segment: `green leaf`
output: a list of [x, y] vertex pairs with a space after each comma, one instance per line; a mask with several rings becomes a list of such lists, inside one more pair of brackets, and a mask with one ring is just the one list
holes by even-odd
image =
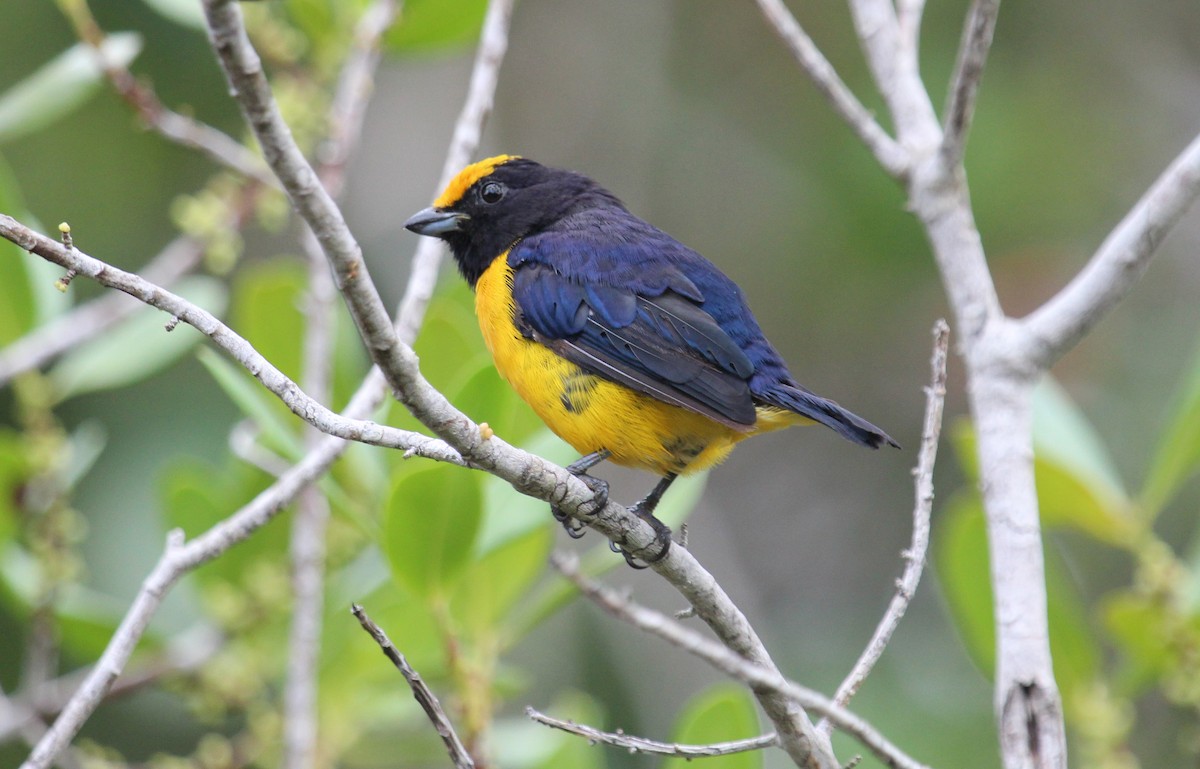
[[[1034, 392], [1034, 467], [1041, 521], [1047, 527], [1071, 527], [1109, 545], [1127, 547], [1133, 542], [1140, 526], [1134, 515], [1132, 505], [1121, 486], [1106, 450], [1091, 426], [1061, 388], [1048, 380]], [[976, 436], [970, 423], [964, 419], [953, 427], [953, 438], [956, 454], [968, 477], [973, 481], [978, 481]]]
[[1033, 436], [1035, 452], [1038, 456], [1052, 460], [1083, 480], [1088, 486], [1114, 498], [1123, 500], [1128, 498], [1108, 451], [1090, 423], [1063, 389], [1048, 375], [1035, 389], [1033, 400]]
[[[943, 517], [934, 545], [934, 566], [953, 619], [968, 652], [980, 669], [990, 676], [995, 664], [993, 597], [990, 579], [987, 534], [981, 500], [977, 494], [960, 494], [951, 500]], [[1082, 600], [1069, 579], [1065, 568], [1054, 550], [1046, 550], [1045, 566], [1051, 650], [1057, 679], [1069, 706], [1072, 692], [1093, 682], [1099, 670], [1100, 652], [1088, 621]]]
[[[752, 738], [761, 734], [754, 703], [748, 691], [731, 683], [720, 683], [693, 697], [679, 717], [673, 732], [672, 742], [687, 744], [706, 744]], [[757, 750], [704, 759], [704, 766], [710, 769], [758, 769], [763, 766], [763, 751]], [[663, 762], [663, 769], [683, 769], [692, 765], [686, 759], [672, 757]]]
[[1174, 640], [1170, 627], [1171, 621], [1168, 608], [1130, 590], [1120, 590], [1104, 597], [1100, 609], [1100, 615], [1105, 627], [1120, 653], [1120, 660], [1116, 680], [1122, 690], [1132, 695], [1139, 693], [1151, 685], [1171, 668], [1173, 656], [1171, 648]]
[[967, 651], [979, 669], [989, 675], [994, 667], [994, 638], [992, 594], [988, 571], [989, 561], [986, 530], [981, 501], [976, 494], [960, 493], [950, 499], [936, 529], [933, 544], [933, 564], [952, 618]]
[[207, 27], [200, 0], [142, 0], [145, 4], [162, 16], [179, 25], [200, 31], [206, 31]]
[[1165, 429], [1153, 457], [1140, 498], [1142, 509], [1151, 521], [1176, 495], [1184, 483], [1194, 476], [1200, 467], [1200, 347], [1191, 364], [1190, 373], [1169, 410]]
[[[64, 356], [48, 374], [59, 400], [64, 400], [86, 393], [126, 386], [150, 377], [180, 359], [204, 338], [200, 333], [186, 324], [180, 324], [170, 333], [164, 329], [170, 316], [154, 308], [146, 307], [91, 343], [76, 348]], [[218, 280], [205, 277], [189, 277], [180, 281], [173, 292], [215, 314], [223, 310], [226, 299], [225, 288]]]
[[[167, 526], [171, 528], [181, 528], [190, 539], [202, 533], [246, 504], [274, 480], [265, 473], [245, 463], [230, 461], [221, 467], [192, 457], [173, 462], [164, 473], [160, 482], [160, 493]], [[272, 559], [277, 561], [286, 557], [288, 542], [288, 526], [276, 524], [265, 527], [221, 556], [196, 570], [198, 577], [205, 585], [219, 582], [239, 585], [260, 561]]]
[[543, 526], [490, 551], [470, 564], [451, 599], [451, 612], [475, 639], [495, 638], [501, 622], [533, 583], [546, 569], [547, 557], [553, 541], [553, 532], [549, 526]]
[[444, 47], [469, 44], [478, 38], [487, 5], [486, 0], [406, 0], [399, 21], [384, 39], [391, 52], [421, 52]]
[[[104, 75], [90, 46], [79, 42], [0, 95], [0, 143], [32, 134], [68, 114], [81, 105], [101, 87]], [[142, 49], [141, 35], [130, 32], [109, 34], [101, 48], [104, 58], [119, 67], [127, 67]]]
[[385, 551], [397, 581], [418, 595], [429, 597], [440, 594], [455, 583], [469, 560], [481, 519], [482, 497], [479, 484], [467, 470], [442, 465], [402, 475], [393, 486], [388, 500], [384, 533]]
[[449, 397], [455, 406], [477, 422], [486, 422], [494, 433], [510, 444], [520, 445], [542, 424], [532, 410], [500, 376], [490, 359], [470, 376], [461, 388]]
[[249, 265], [239, 273], [234, 284], [229, 316], [231, 325], [264, 356], [295, 382], [301, 374], [303, 338], [306, 320], [303, 310], [307, 280], [304, 265], [295, 260], [278, 258]]
[[29, 452], [22, 436], [14, 431], [0, 428], [0, 551], [7, 541], [16, 531], [18, 519], [17, 503], [21, 489], [27, 481], [32, 471]]
[[[33, 327], [37, 316], [35, 298], [29, 272], [30, 260], [42, 261], [7, 240], [0, 239], [0, 267], [3, 271], [4, 279], [0, 281], [0, 348], [23, 336]], [[24, 208], [17, 182], [7, 165], [0, 157], [0, 211], [18, 218], [22, 217]]]

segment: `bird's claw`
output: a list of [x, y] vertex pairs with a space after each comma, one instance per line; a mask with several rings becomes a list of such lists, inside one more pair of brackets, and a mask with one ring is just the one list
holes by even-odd
[[643, 503], [639, 502], [630, 508], [630, 511], [646, 522], [654, 529], [659, 546], [658, 551], [653, 557], [639, 561], [637, 557], [616, 542], [610, 540], [610, 549], [614, 552], [622, 555], [629, 566], [639, 570], [647, 568], [651, 565], [660, 561], [666, 557], [672, 544], [672, 534], [671, 529], [643, 508]]
[[[607, 504], [609, 493], [609, 485], [607, 481], [589, 475], [584, 471], [577, 471], [568, 466], [568, 469], [592, 491], [596, 511], [602, 508]], [[586, 525], [557, 506], [551, 504], [551, 511], [554, 518], [558, 521], [569, 536], [574, 539], [580, 539], [586, 532]]]

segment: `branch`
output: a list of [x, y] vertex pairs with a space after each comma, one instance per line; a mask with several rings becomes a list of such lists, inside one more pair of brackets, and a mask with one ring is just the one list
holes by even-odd
[[631, 754], [642, 753], [680, 757], [690, 760], [695, 758], [719, 756], [764, 749], [778, 745], [778, 739], [774, 733], [742, 740], [698, 745], [661, 742], [627, 734], [620, 730], [614, 733], [602, 731], [589, 726], [555, 718], [542, 713], [531, 707], [526, 707], [525, 712], [528, 717], [538, 723], [585, 738], [592, 743], [600, 742], [627, 750]]
[[1029, 335], [1027, 352], [1034, 366], [1044, 371], [1076, 345], [1128, 292], [1143, 274], [1160, 243], [1200, 194], [1200, 135], [1198, 135], [1163, 172], [1105, 240], [1086, 266], [1056, 295], [1020, 322]]
[[[123, 673], [113, 684], [105, 695], [106, 700], [128, 695], [160, 680], [165, 676], [192, 672], [211, 659], [222, 646], [223, 638], [205, 626], [177, 635], [164, 650], [130, 671]], [[82, 682], [91, 672], [92, 668], [83, 668], [45, 682], [36, 688], [9, 700], [8, 714], [0, 716], [0, 744], [31, 720], [55, 716], [62, 711]]]
[[952, 76], [945, 116], [941, 151], [946, 168], [953, 168], [962, 163], [966, 140], [974, 113], [978, 90], [992, 41], [999, 10], [1000, 0], [973, 0], [963, 31], [954, 72]]
[[[106, 293], [101, 296], [79, 305], [48, 323], [37, 328], [0, 350], [0, 387], [21, 373], [39, 368], [63, 353], [98, 336], [127, 318], [143, 305], [118, 294]], [[204, 245], [190, 236], [179, 235], [144, 266], [143, 275], [148, 282], [169, 286], [196, 267], [203, 255]]]
[[[492, 110], [501, 65], [507, 50], [513, 0], [492, 0], [487, 8], [465, 100], [453, 130], [451, 140], [434, 195], [438, 194], [461, 168], [465, 167], [479, 146], [483, 126]], [[415, 338], [417, 326], [432, 295], [443, 250], [443, 243], [437, 238], [419, 238], [419, 243], [413, 259], [410, 278], [402, 302], [409, 309], [400, 313], [397, 325], [398, 333], [405, 339]]]
[[412, 690], [413, 696], [423, 709], [444, 743], [454, 766], [460, 769], [474, 769], [475, 763], [467, 751], [436, 697], [417, 672], [408, 663], [404, 656], [395, 647], [382, 629], [371, 620], [360, 605], [352, 604], [352, 612], [364, 629], [380, 647], [384, 654], [399, 670]]
[[[294, 608], [289, 631], [287, 665], [283, 701], [283, 762], [286, 769], [311, 769], [316, 765], [319, 727], [317, 674], [323, 620], [326, 556], [325, 541], [330, 512], [329, 502], [316, 485], [310, 485], [300, 494], [292, 524], [289, 550]], [[338, 195], [344, 184], [346, 166], [358, 143], [379, 55], [379, 42], [397, 15], [397, 0], [376, 0], [361, 16], [355, 30], [354, 45], [341, 70], [329, 115], [330, 134], [323, 146], [325, 155], [318, 175], [331, 195]], [[314, 399], [322, 403], [330, 400], [337, 293], [329, 267], [309, 228], [304, 227], [301, 237], [308, 262], [302, 383]], [[305, 444], [309, 451], [320, 441], [320, 432], [310, 426], [306, 431]]]
[[836, 71], [781, 0], [756, 0], [763, 15], [834, 110], [850, 127], [876, 158], [887, 173], [898, 180], [904, 178], [909, 170], [908, 155], [879, 124], [839, 77]]
[[260, 158], [242, 144], [214, 127], [166, 108], [150, 86], [138, 81], [127, 68], [115, 64], [105, 56], [103, 47], [106, 35], [94, 18], [88, 4], [84, 2], [60, 3], [80, 40], [91, 48], [93, 56], [118, 95], [134, 110], [144, 125], [172, 142], [201, 152], [221, 166], [278, 190], [278, 180], [273, 177]]
[[[669, 643], [702, 659], [726, 674], [750, 686], [762, 702], [764, 692], [769, 691], [803, 707], [825, 716], [838, 728], [857, 739], [889, 767], [896, 769], [928, 769], [904, 753], [867, 722], [815, 691], [788, 680], [774, 667], [765, 667], [745, 658], [661, 613], [639, 605], [588, 578], [579, 571], [577, 558], [556, 553], [551, 559], [552, 565], [578, 587], [582, 593], [610, 614], [638, 628], [658, 636]], [[834, 766], [838, 765], [823, 740], [824, 759]]]
[[[166, 551], [137, 596], [102, 656], [64, 707], [62, 713], [23, 765], [21, 769], [44, 769], [68, 744], [112, 686], [169, 586], [183, 573], [171, 574], [161, 562], [167, 557]], [[264, 524], [295, 497], [303, 487], [324, 473], [350, 444], [330, 436], [317, 445], [301, 461], [246, 506], [187, 545], [203, 555], [195, 565], [218, 556]], [[491, 70], [475, 68], [467, 104], [456, 126], [455, 135], [465, 137], [458, 148], [470, 155], [475, 149], [469, 145], [472, 136], [478, 137], [486, 111], [469, 109], [471, 105], [491, 100], [482, 93], [485, 83], [495, 84], [494, 69], [499, 66], [495, 37], [504, 37], [512, 0], [493, 0], [489, 8], [481, 50], [490, 50]], [[412, 274], [398, 316], [406, 320], [398, 336], [408, 344], [414, 339], [426, 304], [420, 298], [429, 296], [437, 274], [434, 267]], [[375, 412], [385, 395], [385, 378], [377, 366], [370, 371], [342, 415], [355, 421]], [[457, 454], [439, 442], [420, 436], [421, 441], [407, 449], [404, 456], [431, 456], [442, 451], [451, 462]], [[562, 495], [572, 494], [575, 506], [591, 494], [584, 488], [568, 489]], [[523, 467], [523, 477], [540, 478], [535, 471]], [[0, 230], [11, 220], [4, 217], [0, 219]], [[652, 541], [652, 534], [647, 533], [645, 541]]]
[[[327, 436], [320, 445], [274, 484], [237, 512], [190, 541], [185, 541], [183, 531], [176, 529], [168, 534], [165, 548], [100, 658], [44, 737], [39, 742], [20, 769], [45, 769], [67, 745], [106, 695], [125, 666], [168, 591], [181, 576], [222, 554], [234, 545], [244, 540], [279, 513], [304, 487], [325, 473], [347, 444], [338, 439]], [[352, 401], [351, 408], [361, 408], [364, 403]]]
[[[915, 502], [913, 512], [913, 530], [911, 543], [904, 555], [907, 564], [902, 576], [897, 582], [897, 590], [874, 634], [850, 673], [838, 688], [833, 699], [836, 704], [843, 706], [853, 697], [883, 653], [917, 589], [924, 568], [930, 533], [930, 521], [934, 492], [932, 479], [941, 429], [945, 391], [949, 328], [944, 320], [937, 320], [933, 330], [934, 341], [931, 362], [931, 384], [926, 390], [926, 408], [917, 465], [914, 469]], [[828, 735], [831, 725], [826, 721], [819, 725]]]
[[124, 292], [198, 329], [241, 364], [298, 416], [327, 434], [372, 445], [416, 451], [418, 455], [462, 465], [467, 464], [461, 456], [443, 443], [419, 434], [363, 420], [349, 419], [333, 412], [307, 395], [247, 342], [210, 313], [180, 297], [133, 274], [125, 272], [73, 248], [35, 232], [6, 215], [0, 213], [0, 235], [21, 247], [67, 269], [89, 277], [101, 284]]

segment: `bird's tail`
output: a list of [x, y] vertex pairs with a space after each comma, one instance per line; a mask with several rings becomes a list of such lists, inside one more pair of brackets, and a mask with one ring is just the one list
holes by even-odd
[[768, 392], [755, 394], [758, 399], [767, 406], [778, 408], [828, 427], [847, 439], [860, 445], [876, 449], [884, 445], [888, 445], [899, 448], [899, 444], [879, 428], [830, 400], [817, 395], [803, 388], [780, 384], [774, 387]]

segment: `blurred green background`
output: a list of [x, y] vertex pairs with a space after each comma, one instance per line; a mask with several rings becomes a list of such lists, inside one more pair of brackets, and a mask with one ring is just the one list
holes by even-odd
[[[902, 452], [865, 452], [820, 429], [779, 432], [747, 443], [713, 474], [690, 519], [690, 546], [749, 615], [789, 677], [830, 692], [855, 660], [890, 597], [910, 531], [911, 478], [928, 374], [929, 328], [947, 310], [927, 246], [899, 191], [826, 106], [749, 1], [701, 0], [520, 0], [481, 157], [507, 151], [588, 173], [619, 195], [633, 211], [705, 254], [743, 287], [758, 318], [801, 382], [880, 424], [907, 448]], [[1200, 14], [1193, 0], [1014, 2], [1004, 4], [966, 158], [976, 215], [1005, 310], [1019, 316], [1047, 299], [1082, 266], [1110, 229], [1200, 125]], [[71, 496], [86, 525], [81, 581], [105, 610], [123, 608], [161, 551], [171, 467], [200, 460], [230, 476], [229, 433], [242, 414], [190, 353], [150, 379], [65, 400], [53, 410], [67, 432], [88, 424], [104, 434], [103, 451]], [[175, 235], [179, 199], [203, 188], [215, 170], [209, 161], [146, 130], [110, 90], [104, 88], [64, 118], [0, 144], [27, 211], [47, 230], [67, 219], [80, 249], [134, 271]], [[1110, 454], [1115, 474], [1139, 489], [1192, 366], [1200, 320], [1200, 219], [1192, 212], [1164, 243], [1153, 267], [1127, 300], [1054, 373]], [[430, 201], [469, 73], [473, 44], [396, 45], [383, 62], [344, 198], [345, 212], [388, 303], [400, 298], [416, 239], [400, 225]], [[666, 739], [684, 702], [721, 678], [700, 663], [578, 604], [555, 614], [511, 649], [504, 717], [578, 689], [600, 702], [605, 726]], [[934, 766], [997, 767], [988, 672], [975, 666], [932, 568], [888, 652], [853, 706], [900, 745]], [[93, 0], [91, 9], [106, 32], [137, 31], [144, 45], [130, 68], [151, 80], [162, 101], [242, 138], [245, 132], [203, 34], [132, 0]], [[190, 756], [203, 729], [169, 687], [103, 706], [83, 733], [139, 763], [161, 751]], [[1102, 598], [1137, 576], [1130, 554], [1069, 527], [1047, 539], [1079, 599], [1082, 626], [1094, 631], [1098, 666], [1125, 659], [1103, 632]], [[1169, 693], [1116, 682], [1134, 708], [1131, 748], [1145, 767], [1196, 762], [1196, 709]], [[0, 5], [0, 94], [73, 44], [75, 34], [53, 2]], [[843, 2], [821, 0], [792, 8], [852, 88], [880, 115]], [[242, 258], [222, 279], [234, 284], [229, 322], [253, 316], [255, 295], [242, 285], [295, 252], [294, 221], [281, 230], [249, 226]], [[936, 105], [941, 103], [967, 3], [931, 1], [926, 9], [921, 64]], [[1193, 483], [1155, 520], [1155, 530], [1184, 563], [1195, 563], [1197, 489]], [[0, 607], [0, 684], [11, 693], [19, 679], [27, 616], [11, 601]], [[155, 625], [165, 635], [197, 624], [204, 589], [189, 581], [176, 590]], [[674, 611], [680, 600], [653, 576], [620, 569], [609, 578], [649, 603]], [[934, 482], [946, 501], [967, 477], [946, 441]], [[946, 433], [966, 413], [960, 371], [952, 359]], [[409, 0], [409, 6], [475, 19], [482, 4]], [[639, 497], [653, 479], [612, 472], [621, 500]], [[18, 431], [17, 395], [0, 389], [0, 423]], [[658, 761], [610, 750], [585, 760], [646, 767]], [[447, 307], [463, 300], [457, 275], [443, 268]], [[314, 1], [281, 3], [270, 12], [294, 20]], [[422, 362], [448, 372], [454, 368], [431, 342]], [[20, 760], [25, 748], [14, 741], [0, 748], [0, 764]], [[71, 286], [77, 302], [100, 293], [81, 278]], [[366, 370], [347, 335], [346, 370]], [[354, 623], [343, 606], [330, 606], [329, 623]], [[340, 765], [374, 765], [360, 754], [339, 755]], [[67, 653], [63, 670], [89, 660]]]

